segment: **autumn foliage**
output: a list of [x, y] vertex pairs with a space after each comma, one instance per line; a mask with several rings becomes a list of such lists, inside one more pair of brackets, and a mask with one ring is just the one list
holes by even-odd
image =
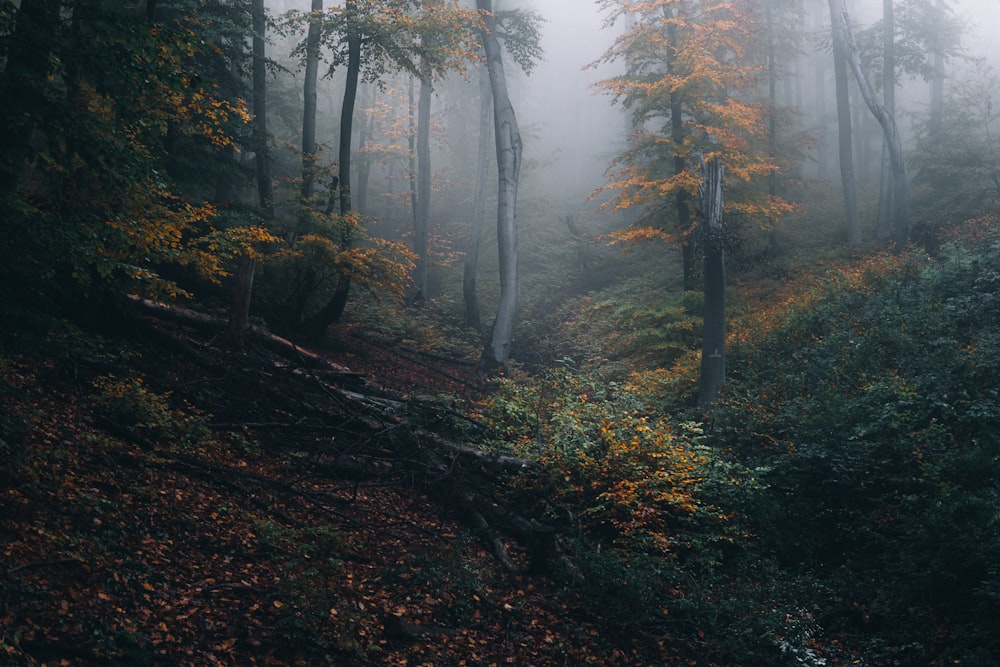
[[792, 208], [788, 203], [763, 189], [764, 180], [780, 169], [767, 150], [768, 106], [759, 96], [763, 71], [760, 18], [754, 3], [677, 0], [634, 2], [607, 0], [600, 3], [609, 13], [608, 21], [624, 23], [624, 31], [600, 62], [623, 63], [625, 73], [601, 81], [598, 86], [628, 112], [633, 130], [627, 148], [616, 158], [610, 182], [602, 189], [614, 192], [613, 208], [641, 210], [640, 223], [615, 235], [618, 240], [631, 243], [657, 235], [685, 244], [694, 221], [701, 157], [717, 156], [724, 165], [728, 178], [726, 202], [727, 215], [740, 215], [768, 228]]

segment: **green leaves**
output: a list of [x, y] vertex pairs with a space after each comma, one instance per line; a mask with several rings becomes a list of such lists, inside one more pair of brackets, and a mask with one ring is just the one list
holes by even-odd
[[[793, 577], [803, 574], [834, 587], [853, 599], [881, 606], [887, 625], [906, 618], [899, 632], [879, 632], [882, 641], [917, 652], [911, 662], [924, 662], [927, 655], [973, 656], [946, 633], [929, 642], [931, 617], [974, 637], [989, 633], [987, 619], [997, 616], [996, 600], [978, 592], [997, 587], [990, 554], [1000, 547], [996, 503], [1000, 495], [1000, 461], [996, 456], [1000, 426], [1000, 350], [995, 332], [1000, 285], [994, 269], [1000, 262], [1000, 244], [990, 221], [975, 221], [956, 234], [935, 262], [919, 256], [867, 261], [841, 271], [794, 300], [784, 315], [769, 314], [768, 326], [734, 345], [730, 355], [734, 368], [725, 399], [712, 416], [713, 443], [736, 450], [749, 465], [767, 466], [762, 478], [769, 488], [758, 508], [758, 531]], [[869, 656], [881, 655], [873, 640]]]

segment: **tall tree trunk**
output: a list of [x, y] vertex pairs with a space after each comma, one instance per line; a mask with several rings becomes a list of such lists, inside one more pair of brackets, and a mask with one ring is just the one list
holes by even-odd
[[834, 11], [837, 0], [829, 0], [834, 26], [834, 41], [840, 43], [866, 103], [869, 109], [881, 125], [884, 137], [889, 147], [893, 171], [894, 231], [894, 241], [897, 251], [902, 250], [908, 242], [910, 227], [910, 207], [909, 184], [905, 160], [895, 118], [877, 99], [861, 63], [858, 48], [855, 42], [850, 26], [849, 18], [844, 0], [839, 0], [839, 11]]
[[494, 121], [498, 175], [498, 204], [497, 213], [500, 284], [500, 298], [491, 336], [484, 350], [483, 363], [492, 368], [505, 368], [509, 359], [520, 299], [517, 248], [517, 202], [518, 184], [522, 155], [522, 142], [516, 117], [508, 92], [500, 46], [496, 34], [491, 0], [477, 0], [477, 7], [482, 16], [481, 39], [486, 56], [494, 104]]
[[416, 146], [417, 130], [417, 105], [415, 89], [416, 77], [410, 76], [408, 80], [408, 122], [407, 141], [408, 145], [407, 160], [407, 166], [408, 170], [407, 183], [409, 187], [411, 225], [415, 226], [418, 204], [417, 181], [417, 150]]
[[[883, 0], [883, 94], [885, 107], [890, 113], [895, 114], [895, 26], [893, 0]], [[891, 222], [893, 179], [888, 143], [883, 137], [882, 146], [878, 213], [875, 230], [875, 238], [883, 241], [890, 238], [892, 226]]]
[[416, 201], [413, 213], [414, 237], [414, 251], [417, 256], [414, 269], [413, 282], [407, 300], [411, 305], [428, 298], [429, 244], [429, 217], [431, 192], [430, 133], [431, 95], [432, 90], [429, 67], [422, 65], [420, 81], [419, 99], [417, 107], [416, 148], [417, 171], [416, 176]]
[[[339, 163], [339, 198], [342, 229], [340, 241], [342, 251], [349, 250], [353, 244], [353, 236], [350, 217], [352, 211], [351, 188], [351, 164], [353, 119], [356, 103], [361, 62], [362, 37], [355, 24], [348, 39], [348, 60], [341, 116], [338, 157]], [[322, 336], [328, 326], [340, 320], [346, 307], [351, 285], [351, 272], [346, 268], [339, 273], [337, 286], [333, 295], [326, 305], [317, 313], [304, 323], [303, 330], [309, 336], [317, 338]], [[357, 0], [346, 0], [345, 11], [349, 18], [356, 16], [358, 9]]]
[[[818, 136], [817, 179], [821, 181], [829, 180], [830, 151], [828, 125], [826, 118], [828, 109], [826, 101], [827, 93], [826, 76], [828, 65], [824, 64], [822, 59], [817, 53], [813, 58], [814, 68], [814, 82], [815, 124]], [[817, 32], [825, 26], [824, 13], [821, 5], [816, 2], [813, 27]]]
[[[373, 161], [371, 156], [367, 153], [373, 140], [374, 128], [374, 118], [373, 114], [368, 114], [362, 124], [359, 136], [359, 148], [363, 153], [363, 159], [359, 160], [356, 166], [357, 176], [353, 204], [360, 214], [365, 214], [369, 213], [368, 198], [371, 167]], [[359, 92], [361, 96], [361, 104], [366, 108], [373, 108], [376, 100], [375, 86], [363, 86]]]
[[485, 63], [480, 66], [479, 75], [480, 100], [479, 131], [474, 204], [463, 274], [463, 290], [466, 323], [477, 331], [482, 331], [482, 325], [479, 301], [476, 287], [480, 246], [486, 221], [486, 198], [487, 156], [489, 149], [489, 129], [492, 106], [492, 98], [488, 70]]
[[[267, 127], [266, 82], [266, 48], [265, 44], [266, 22], [264, 0], [253, 0], [251, 8], [253, 33], [252, 42], [252, 72], [253, 118], [252, 130], [255, 153], [255, 167], [259, 208], [263, 219], [268, 222], [273, 219], [273, 192]], [[248, 249], [239, 256], [233, 302], [229, 323], [230, 331], [243, 332], [249, 325], [249, 313], [252, 297], [256, 260]]]
[[[675, 195], [675, 205], [678, 218], [678, 227], [681, 233], [682, 265], [682, 283], [684, 291], [691, 291], [697, 289], [696, 278], [695, 255], [692, 236], [692, 219], [689, 204], [689, 196], [686, 190], [680, 188]], [[683, 146], [685, 137], [685, 129], [683, 117], [683, 108], [679, 92], [671, 91], [669, 98], [671, 125], [671, 141], [674, 148], [674, 174], [679, 175], [687, 169], [685, 156], [677, 152], [677, 148]], [[677, 37], [675, 24], [669, 22], [667, 36], [671, 49], [667, 61], [668, 72], [672, 72], [674, 51], [676, 51]]]
[[[768, 33], [767, 40], [768, 99], [768, 118], [767, 122], [768, 142], [768, 156], [772, 162], [776, 160], [777, 156], [778, 130], [777, 125], [777, 93], [776, 32], [775, 20], [771, 6], [769, 4], [764, 7]], [[777, 197], [777, 171], [773, 170], [768, 175], [767, 186], [769, 197]], [[769, 219], [768, 223], [770, 227], [768, 237], [769, 246], [773, 251], [777, 246], [777, 232], [773, 220]]]
[[[846, 230], [848, 243], [855, 246], [861, 243], [861, 230], [857, 188], [853, 162], [853, 146], [851, 112], [849, 96], [847, 65], [843, 43], [834, 38], [833, 52], [838, 122], [838, 141], [841, 178], [844, 201]], [[830, 15], [836, 32], [836, 18], [839, 0], [829, 0]]]
[[[943, 124], [944, 102], [945, 60], [944, 51], [944, 42], [940, 35], [936, 34], [933, 40], [931, 58], [932, 69], [930, 83], [930, 101], [929, 136], [932, 141], [939, 140]], [[944, 17], [945, 9], [945, 0], [937, 0], [934, 6], [936, 16]]]
[[316, 130], [317, 100], [317, 91], [320, 45], [322, 22], [323, 0], [312, 0], [306, 43], [306, 66], [304, 84], [304, 94], [302, 142], [301, 148], [303, 177], [301, 191], [304, 206], [308, 206], [314, 192], [317, 153]]
[[720, 388], [725, 379], [726, 310], [724, 244], [722, 218], [724, 168], [716, 157], [703, 164], [704, 180], [700, 188], [704, 245], [704, 327], [698, 398], [698, 406], [704, 406], [717, 401]]

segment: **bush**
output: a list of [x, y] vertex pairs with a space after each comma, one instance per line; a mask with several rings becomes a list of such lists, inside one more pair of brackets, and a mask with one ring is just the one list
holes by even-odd
[[760, 478], [766, 484], [754, 525], [788, 577], [811, 577], [841, 592], [834, 604], [849, 604], [865, 610], [863, 626], [855, 617], [839, 622], [853, 633], [864, 627], [867, 658], [926, 664], [932, 655], [966, 661], [1000, 649], [995, 639], [982, 640], [973, 651], [961, 637], [995, 637], [994, 619], [1000, 616], [996, 595], [998, 571], [992, 564], [1000, 547], [1000, 403], [1000, 337], [995, 333], [1000, 322], [1000, 234], [978, 232], [944, 246], [936, 263], [916, 255], [887, 261], [881, 270], [848, 271], [827, 281], [801, 299], [809, 308], [793, 307], [752, 336], [739, 339], [730, 356], [733, 370], [723, 399], [711, 417], [713, 443], [737, 451], [747, 465], [764, 467]]

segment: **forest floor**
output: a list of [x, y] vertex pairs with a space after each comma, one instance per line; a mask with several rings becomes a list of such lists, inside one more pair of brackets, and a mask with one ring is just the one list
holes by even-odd
[[[0, 665], [643, 665], [621, 624], [606, 624], [587, 612], [573, 582], [506, 569], [449, 506], [408, 483], [407, 470], [382, 454], [373, 435], [397, 428], [389, 422], [373, 425], [328, 388], [335, 385], [393, 404], [427, 404], [426, 428], [468, 412], [489, 386], [473, 364], [399, 345], [378, 344], [359, 325], [343, 327], [317, 355], [324, 358], [325, 378], [254, 342], [235, 347], [224, 336], [143, 315], [122, 339], [108, 334], [65, 359], [41, 354], [5, 357], [0, 365], [1, 454], [5, 459], [0, 480]], [[658, 664], [697, 664], [667, 649]], [[511, 540], [510, 557], [523, 566], [527, 555]]]

